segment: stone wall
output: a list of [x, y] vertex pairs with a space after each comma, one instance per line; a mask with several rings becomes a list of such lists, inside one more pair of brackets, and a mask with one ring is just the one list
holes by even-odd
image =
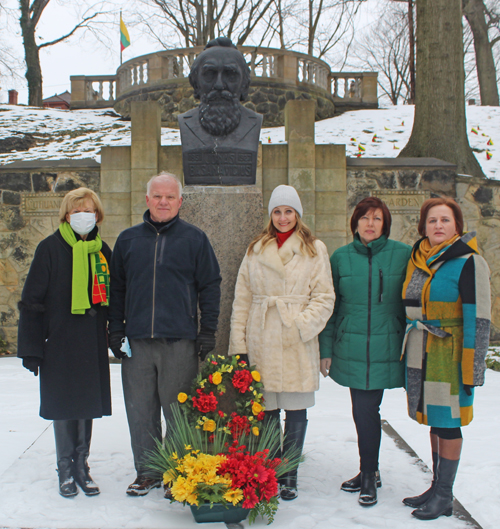
[[25, 279], [38, 243], [56, 230], [59, 224], [58, 213], [62, 198], [67, 191], [83, 186], [91, 188], [96, 192], [100, 192], [100, 165], [93, 160], [67, 160], [48, 162], [39, 161], [31, 162], [18, 162], [0, 167], [0, 336], [7, 341], [9, 351], [16, 351], [18, 314], [17, 305], [20, 298]]
[[[315, 119], [318, 120], [333, 117], [335, 110], [333, 98], [325, 91], [304, 83], [295, 86], [257, 78], [252, 80], [247, 101], [242, 104], [248, 108], [263, 115], [263, 127], [282, 126], [284, 122], [284, 109], [287, 102], [291, 100], [316, 100]], [[114, 105], [114, 110], [127, 119], [131, 117], [131, 102], [157, 101], [162, 108], [161, 121], [164, 126], [178, 128], [177, 116], [193, 108], [198, 105], [198, 101], [194, 98], [192, 89], [187, 78], [164, 81], [154, 85], [136, 89], [118, 97]]]

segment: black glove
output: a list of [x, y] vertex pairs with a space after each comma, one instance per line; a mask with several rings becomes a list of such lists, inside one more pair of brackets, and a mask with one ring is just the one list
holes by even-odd
[[122, 343], [125, 337], [122, 331], [115, 332], [109, 333], [108, 338], [109, 347], [114, 355], [117, 359], [124, 359], [127, 355], [121, 349]]
[[471, 388], [475, 387], [473, 386], [464, 384], [464, 390], [467, 396], [471, 396], [472, 395]]
[[23, 363], [23, 367], [24, 367], [30, 371], [33, 372], [34, 376], [38, 376], [39, 372], [39, 368], [41, 364], [42, 360], [41, 358], [37, 357], [24, 357], [22, 361]]
[[207, 356], [215, 347], [216, 343], [215, 333], [216, 332], [204, 329], [201, 329], [197, 337], [196, 342], [196, 351], [200, 358], [203, 362]]

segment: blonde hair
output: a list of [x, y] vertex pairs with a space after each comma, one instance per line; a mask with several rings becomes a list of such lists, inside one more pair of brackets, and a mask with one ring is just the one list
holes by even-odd
[[[295, 229], [295, 231], [301, 242], [300, 249], [302, 253], [307, 253], [310, 257], [314, 257], [318, 254], [314, 244], [316, 238], [311, 231], [303, 221], [298, 213], [294, 210], [295, 212], [297, 223]], [[247, 252], [249, 256], [254, 249], [257, 242], [262, 241], [262, 250], [269, 244], [276, 240], [278, 231], [274, 226], [271, 218], [270, 217], [268, 224], [261, 234], [260, 234], [250, 243]]]
[[104, 218], [104, 212], [102, 204], [97, 194], [93, 191], [84, 187], [80, 187], [67, 193], [64, 197], [59, 210], [59, 220], [61, 224], [66, 222], [66, 215], [73, 209], [80, 206], [86, 199], [92, 200], [97, 216], [96, 224], [100, 224]]

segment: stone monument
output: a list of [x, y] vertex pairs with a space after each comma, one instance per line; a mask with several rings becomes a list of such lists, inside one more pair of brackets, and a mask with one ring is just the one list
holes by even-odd
[[209, 42], [204, 50], [193, 62], [189, 76], [189, 80], [194, 90], [195, 98], [200, 100], [200, 104], [197, 108], [180, 115], [178, 119], [181, 133], [184, 179], [186, 185], [254, 185], [256, 181], [257, 158], [262, 116], [244, 107], [240, 102], [246, 99], [250, 82], [250, 70], [242, 54], [228, 38], [220, 37]]

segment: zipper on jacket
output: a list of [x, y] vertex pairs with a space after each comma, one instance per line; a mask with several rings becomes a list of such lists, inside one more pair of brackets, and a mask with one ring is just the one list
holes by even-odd
[[155, 293], [156, 273], [156, 269], [157, 251], [159, 236], [160, 235], [158, 231], [157, 232], [155, 244], [154, 261], [153, 282], [152, 305], [152, 319], [151, 334], [151, 338], [154, 338], [154, 327], [155, 305]]
[[368, 309], [367, 332], [367, 347], [366, 351], [367, 363], [366, 386], [367, 391], [369, 388], [369, 383], [370, 361], [370, 345], [371, 323], [371, 305], [372, 283], [372, 253], [370, 248], [368, 248], [369, 270], [368, 296]]
[[382, 303], [383, 301], [383, 274], [382, 269], [379, 269], [380, 290], [379, 297], [379, 302]]

